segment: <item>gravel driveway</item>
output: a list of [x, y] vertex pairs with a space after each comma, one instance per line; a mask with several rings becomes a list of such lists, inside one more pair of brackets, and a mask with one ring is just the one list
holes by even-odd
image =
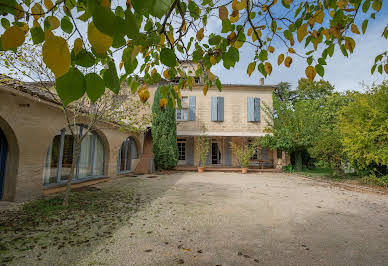
[[[178, 264], [197, 265], [388, 265], [388, 196], [349, 190], [330, 184], [286, 174], [270, 173], [242, 175], [238, 173], [178, 173], [153, 178], [139, 177], [127, 177], [114, 180], [102, 186], [127, 186], [152, 196], [149, 202], [116, 231], [111, 239], [104, 241], [83, 254], [76, 263], [83, 265], [174, 265]], [[67, 261], [65, 255], [58, 263]]]

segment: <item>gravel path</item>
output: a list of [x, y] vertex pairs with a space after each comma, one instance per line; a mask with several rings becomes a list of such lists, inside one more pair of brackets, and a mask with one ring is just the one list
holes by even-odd
[[347, 190], [334, 185], [283, 174], [272, 173], [243, 175], [236, 173], [180, 173], [150, 179], [143, 177], [113, 181], [112, 185], [120, 185], [120, 182], [133, 183], [136, 189], [144, 189], [149, 193], [155, 192], [155, 197], [150, 201], [131, 218], [129, 224], [125, 224], [117, 230], [109, 241], [102, 242], [90, 252], [84, 255], [77, 263], [83, 265], [173, 265], [177, 264], [198, 265], [388, 265], [388, 196]]

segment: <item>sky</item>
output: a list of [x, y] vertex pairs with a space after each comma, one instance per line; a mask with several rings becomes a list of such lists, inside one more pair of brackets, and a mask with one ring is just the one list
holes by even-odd
[[[363, 83], [370, 85], [373, 83], [378, 83], [388, 76], [383, 71], [383, 76], [376, 71], [374, 75], [371, 75], [371, 67], [373, 66], [375, 57], [380, 53], [388, 50], [388, 40], [384, 39], [381, 35], [385, 26], [388, 25], [388, 1], [383, 1], [383, 6], [381, 12], [376, 16], [376, 20], [369, 20], [368, 28], [366, 34], [355, 37], [356, 45], [355, 51], [348, 58], [343, 55], [337, 46], [334, 54], [332, 58], [328, 57], [325, 72], [324, 79], [330, 82], [334, 86], [337, 91], [354, 90], [360, 91], [365, 90]], [[218, 76], [223, 84], [258, 84], [262, 74], [256, 71], [249, 77], [246, 72], [247, 67], [254, 57], [254, 50], [245, 45], [240, 50], [240, 60], [233, 69], [228, 70], [223, 68], [222, 64], [217, 64], [214, 68], [213, 72]], [[305, 77], [305, 69], [307, 64], [305, 59], [294, 56], [292, 66], [288, 69], [283, 65], [277, 68], [277, 57], [280, 52], [277, 48], [274, 54], [269, 54], [269, 60], [273, 66], [272, 74], [265, 79], [265, 84], [275, 85], [282, 81], [291, 83], [294, 89], [299, 79]], [[215, 31], [220, 25], [220, 22], [214, 21], [212, 25]], [[357, 24], [360, 25], [365, 16], [361, 16]], [[317, 74], [315, 80], [322, 79]], [[299, 45], [296, 45], [296, 51], [303, 51], [297, 49]], [[284, 48], [278, 48], [283, 50], [284, 53]]]

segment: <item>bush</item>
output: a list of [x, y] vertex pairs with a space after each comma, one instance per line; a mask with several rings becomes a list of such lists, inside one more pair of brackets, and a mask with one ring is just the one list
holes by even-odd
[[153, 118], [152, 127], [153, 147], [153, 151], [154, 155], [155, 165], [157, 169], [172, 169], [176, 167], [178, 160], [178, 150], [176, 142], [176, 126], [175, 109], [168, 106], [164, 108], [160, 107], [161, 94], [160, 87], [159, 87], [156, 92], [154, 97], [154, 101], [152, 107]]
[[295, 170], [292, 164], [288, 164], [290, 165], [284, 166], [282, 168], [283, 172], [291, 173], [295, 172]]
[[377, 177], [374, 175], [369, 175], [371, 176], [366, 176], [362, 178], [362, 183], [370, 185], [385, 187], [388, 187], [388, 175], [383, 176], [381, 177]]

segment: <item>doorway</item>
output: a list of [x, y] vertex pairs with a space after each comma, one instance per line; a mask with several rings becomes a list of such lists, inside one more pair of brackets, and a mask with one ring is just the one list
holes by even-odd
[[219, 146], [219, 142], [213, 140], [211, 144], [211, 163], [214, 165], [220, 165], [221, 163], [221, 152]]
[[0, 200], [2, 199], [3, 195], [3, 191], [5, 179], [6, 164], [8, 155], [8, 143], [6, 138], [2, 130], [0, 128]]

